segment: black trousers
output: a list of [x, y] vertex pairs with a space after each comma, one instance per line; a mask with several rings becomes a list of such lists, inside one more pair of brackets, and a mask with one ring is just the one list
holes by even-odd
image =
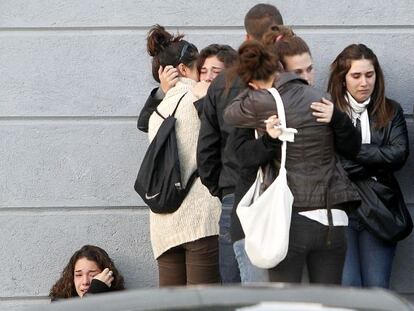
[[326, 226], [299, 214], [293, 212], [291, 223], [288, 253], [285, 259], [276, 267], [269, 270], [269, 277], [272, 282], [283, 282], [300, 283], [302, 279], [303, 270], [306, 264], [307, 266], [310, 283], [333, 284], [341, 284], [342, 272], [346, 251], [346, 246], [345, 227], [341, 226], [331, 227]]

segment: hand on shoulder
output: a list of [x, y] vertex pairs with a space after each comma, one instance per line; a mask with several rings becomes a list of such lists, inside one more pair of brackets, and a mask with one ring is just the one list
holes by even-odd
[[325, 123], [330, 123], [333, 114], [334, 108], [334, 104], [330, 101], [324, 98], [322, 98], [321, 102], [313, 102], [310, 107], [313, 110], [312, 115], [316, 117], [316, 121], [318, 122]]

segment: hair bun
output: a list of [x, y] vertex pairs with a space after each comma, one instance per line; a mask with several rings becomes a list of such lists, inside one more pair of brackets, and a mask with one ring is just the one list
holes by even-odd
[[275, 25], [270, 28], [272, 29], [268, 31], [268, 32], [264, 34], [262, 41], [265, 46], [277, 44], [276, 43], [281, 40], [282, 41], [287, 40], [295, 36], [295, 34], [291, 28], [286, 26], [280, 25]]
[[250, 70], [254, 70], [262, 66], [263, 63], [270, 58], [268, 50], [267, 52], [262, 44], [258, 42], [246, 42], [239, 50], [239, 56], [240, 66], [244, 68], [244, 70], [248, 69]]
[[240, 77], [246, 84], [253, 80], [262, 80], [266, 81], [270, 79], [279, 69], [279, 64], [277, 55], [269, 48], [265, 47], [262, 42], [256, 41], [247, 41], [241, 45], [238, 51], [239, 57], [239, 64], [237, 68], [237, 73]]
[[147, 38], [147, 50], [149, 54], [149, 55], [153, 57], [157, 55], [162, 51], [168, 46], [169, 46], [174, 37], [168, 32], [165, 29], [165, 28], [157, 24], [152, 27], [149, 32]]

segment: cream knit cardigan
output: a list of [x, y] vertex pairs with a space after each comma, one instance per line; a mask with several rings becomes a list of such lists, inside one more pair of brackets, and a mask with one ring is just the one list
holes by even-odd
[[[220, 201], [211, 195], [206, 187], [201, 182], [197, 177], [190, 191], [177, 211], [170, 214], [157, 214], [150, 212], [150, 234], [154, 257], [157, 258], [169, 249], [187, 242], [194, 241], [201, 238], [219, 234]], [[175, 86], [167, 92], [165, 97], [158, 107], [158, 111], [165, 117], [172, 113], [178, 101], [184, 93], [188, 92], [183, 98], [175, 114], [176, 120], [176, 133], [181, 170], [182, 183], [186, 184], [190, 176], [197, 167], [196, 160], [196, 150], [198, 137], [200, 126], [200, 122], [194, 104], [196, 98], [191, 91], [192, 87], [197, 83], [194, 80], [186, 78], [180, 78]], [[150, 117], [148, 135], [151, 142], [163, 120], [155, 111]]]

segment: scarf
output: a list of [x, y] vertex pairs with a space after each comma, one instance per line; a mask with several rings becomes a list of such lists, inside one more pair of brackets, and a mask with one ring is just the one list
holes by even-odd
[[350, 116], [353, 124], [356, 126], [358, 120], [360, 120], [361, 130], [362, 144], [370, 144], [371, 140], [370, 125], [368, 112], [366, 108], [370, 101], [370, 97], [365, 102], [359, 103], [353, 98], [351, 94], [347, 91], [345, 97], [346, 100], [349, 104], [351, 108], [350, 112]]

